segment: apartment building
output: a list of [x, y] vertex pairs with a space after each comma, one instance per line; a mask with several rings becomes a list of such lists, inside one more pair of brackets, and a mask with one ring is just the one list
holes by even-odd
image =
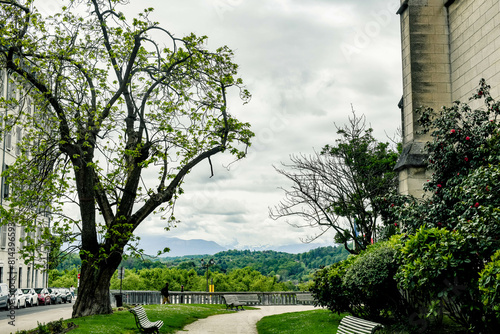
[[[18, 252], [26, 245], [25, 238], [28, 236], [32, 238], [39, 238], [42, 232], [42, 227], [48, 225], [50, 216], [41, 217], [36, 231], [25, 232], [24, 227], [20, 226], [14, 222], [0, 221], [0, 283], [8, 283], [16, 287], [46, 287], [48, 279], [47, 266], [47, 249], [44, 247], [35, 251], [35, 260], [25, 264]], [[17, 144], [22, 140], [23, 130], [21, 127], [14, 127], [9, 131], [5, 131], [1, 134], [0, 141], [0, 164], [2, 172], [10, 166], [21, 153]], [[23, 93], [8, 74], [6, 70], [0, 70], [0, 94], [8, 100], [12, 98], [19, 99]], [[0, 108], [1, 122], [4, 122], [4, 115], [14, 115], [18, 113], [21, 108], [32, 113], [34, 107], [29, 97], [21, 104], [6, 108]], [[8, 180], [2, 177], [0, 189], [0, 205], [5, 206], [9, 204], [9, 199], [12, 194], [10, 189]]]

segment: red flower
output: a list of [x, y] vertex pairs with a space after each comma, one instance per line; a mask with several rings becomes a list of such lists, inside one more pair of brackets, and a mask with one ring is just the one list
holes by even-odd
[[437, 223], [438, 226], [442, 226], [442, 223], [440, 222]]
[[394, 223], [394, 226], [397, 227], [399, 225], [396, 223]]
[[479, 204], [480, 205], [477, 201], [474, 206], [477, 208], [478, 206], [479, 208]]
[[437, 184], [437, 187], [440, 188], [443, 186], [441, 184]]
[[394, 207], [394, 204], [392, 202], [391, 207]]
[[455, 133], [455, 130], [453, 129], [451, 130], [450, 131], [451, 134]]
[[470, 137], [468, 136], [464, 139], [469, 140], [470, 140]]
[[468, 157], [466, 157], [463, 159], [467, 162], [468, 161]]

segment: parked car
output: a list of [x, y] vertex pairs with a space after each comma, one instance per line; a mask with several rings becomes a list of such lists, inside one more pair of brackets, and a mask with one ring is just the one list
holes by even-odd
[[62, 300], [62, 302], [67, 303], [65, 302], [71, 303], [72, 301], [72, 295], [69, 289], [65, 288], [59, 288], [60, 293]]
[[9, 307], [9, 292], [8, 285], [5, 283], [0, 283], [0, 309], [5, 308], [3, 309], [8, 309]]
[[21, 307], [25, 308], [26, 306], [26, 297], [22, 290], [20, 289], [16, 289], [15, 292], [10, 295], [10, 304], [19, 309]]
[[38, 306], [38, 295], [33, 288], [23, 288], [20, 290], [22, 290], [26, 297], [26, 301], [27, 305], [32, 306]]
[[62, 303], [62, 299], [58, 289], [56, 288], [48, 288], [47, 291], [48, 289], [51, 299], [51, 304], [60, 304]]
[[41, 305], [49, 305], [51, 302], [51, 297], [49, 291], [45, 288], [36, 288], [34, 289], [38, 296], [38, 304]]

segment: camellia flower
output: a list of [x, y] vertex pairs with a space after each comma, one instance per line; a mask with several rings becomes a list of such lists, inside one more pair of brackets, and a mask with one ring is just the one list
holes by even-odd
[[468, 161], [468, 157], [466, 157], [463, 159], [467, 162]]
[[397, 227], [399, 225], [396, 223], [394, 223], [394, 226]]
[[477, 208], [478, 206], [479, 208], [479, 204], [480, 205], [477, 201], [474, 206]]
[[469, 140], [470, 140], [470, 137], [468, 136], [464, 139]]
[[450, 132], [451, 134], [455, 133], [455, 129], [451, 129]]
[[437, 187], [440, 188], [443, 186], [441, 184], [437, 184]]

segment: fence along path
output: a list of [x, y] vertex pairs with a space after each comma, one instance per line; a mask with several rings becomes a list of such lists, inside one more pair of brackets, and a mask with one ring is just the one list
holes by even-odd
[[[304, 304], [299, 296], [299, 302], [296, 295], [310, 295], [310, 292], [202, 292], [190, 291], [186, 292], [174, 291], [169, 291], [170, 303], [177, 304], [225, 304], [223, 295], [228, 294], [234, 295], [257, 294], [259, 297], [259, 302], [252, 303], [248, 305], [289, 305]], [[128, 304], [161, 304], [162, 297], [159, 291], [144, 291], [122, 290], [122, 302]], [[116, 304], [116, 295], [120, 295], [120, 290], [110, 290], [110, 296], [112, 304]], [[310, 304], [314, 303], [311, 300]]]

